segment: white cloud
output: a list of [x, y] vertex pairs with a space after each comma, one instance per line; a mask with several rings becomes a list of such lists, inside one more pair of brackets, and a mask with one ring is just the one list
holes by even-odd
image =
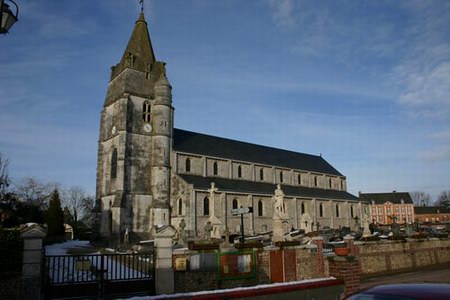
[[273, 10], [273, 18], [277, 26], [286, 27], [292, 26], [295, 23], [293, 15], [294, 5], [294, 1], [292, 0], [269, 0], [269, 4], [270, 6]]
[[437, 149], [419, 153], [419, 157], [424, 160], [430, 162], [450, 162], [450, 147], [445, 147]]
[[450, 141], [450, 130], [446, 130], [448, 131], [442, 131], [434, 133], [430, 135], [430, 138], [437, 141]]
[[409, 114], [416, 117], [439, 118], [445, 118], [450, 116], [450, 43], [448, 25], [450, 21], [450, 6], [440, 3], [418, 2], [407, 2], [410, 4], [402, 6], [405, 10], [416, 21], [405, 31], [405, 35], [409, 42], [402, 51], [403, 55], [400, 61], [392, 70], [391, 77], [392, 83], [399, 88], [398, 104], [405, 108]]

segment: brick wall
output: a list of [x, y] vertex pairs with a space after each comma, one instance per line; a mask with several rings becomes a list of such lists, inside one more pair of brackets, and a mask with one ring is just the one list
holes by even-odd
[[360, 286], [361, 274], [359, 262], [353, 256], [341, 257], [337, 256], [328, 258], [329, 268], [329, 274], [334, 277], [340, 279], [344, 281], [345, 293], [345, 297], [358, 291]]
[[355, 247], [357, 247], [357, 253], [355, 254], [359, 259], [361, 267], [362, 276], [370, 276], [379, 274], [400, 272], [422, 268], [446, 263], [450, 263], [450, 239], [434, 239], [422, 240], [408, 239], [408, 241], [390, 241], [368, 242], [355, 242]]

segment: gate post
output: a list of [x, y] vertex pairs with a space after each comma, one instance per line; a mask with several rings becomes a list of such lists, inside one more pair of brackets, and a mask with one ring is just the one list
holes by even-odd
[[157, 295], [162, 294], [169, 294], [174, 293], [174, 272], [172, 264], [172, 256], [173, 252], [172, 247], [173, 241], [176, 231], [174, 227], [170, 225], [165, 225], [161, 226], [154, 226], [152, 229], [152, 235], [154, 239], [155, 243], [156, 258], [155, 269], [155, 291]]
[[41, 286], [42, 282], [41, 278], [43, 269], [42, 254], [42, 242], [47, 233], [39, 226], [35, 226], [30, 229], [24, 231], [21, 235], [24, 243], [23, 252], [22, 279], [21, 299], [41, 299]]

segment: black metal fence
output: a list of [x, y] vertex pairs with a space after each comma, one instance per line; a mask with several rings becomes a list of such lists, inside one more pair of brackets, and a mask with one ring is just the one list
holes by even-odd
[[77, 255], [51, 255], [45, 256], [44, 277], [44, 295], [46, 299], [68, 297], [73, 298], [78, 297], [83, 298], [90, 297], [95, 298], [122, 295], [134, 295], [139, 294], [146, 295], [150, 295], [154, 294], [154, 252], [145, 252], [143, 253], [109, 254]]

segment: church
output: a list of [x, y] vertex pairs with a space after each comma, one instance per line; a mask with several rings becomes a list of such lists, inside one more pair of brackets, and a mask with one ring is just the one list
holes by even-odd
[[234, 209], [251, 207], [253, 211], [244, 215], [244, 227], [247, 234], [256, 234], [272, 231], [277, 198], [283, 201], [284, 222], [287, 229], [303, 229], [308, 232], [324, 228], [359, 227], [368, 220], [368, 203], [347, 192], [347, 178], [320, 156], [300, 153], [174, 128], [174, 107], [172, 101], [172, 88], [167, 78], [165, 63], [156, 60], [144, 15], [141, 11], [120, 62], [111, 68], [111, 75], [102, 111], [98, 147], [96, 194], [97, 203], [100, 209], [99, 220], [100, 233], [102, 237], [112, 239], [121, 237], [126, 230], [134, 240], [151, 238], [150, 233], [154, 226], [171, 225], [178, 229], [182, 226], [190, 239], [203, 237], [206, 223], [213, 226], [212, 237], [220, 237], [226, 229], [230, 233], [240, 233], [241, 216], [231, 213]]

